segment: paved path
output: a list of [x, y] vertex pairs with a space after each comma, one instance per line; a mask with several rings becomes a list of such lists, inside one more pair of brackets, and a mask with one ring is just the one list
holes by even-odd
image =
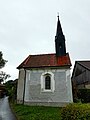
[[5, 97], [5, 98], [0, 99], [0, 120], [16, 120], [16, 119], [11, 110], [9, 105], [8, 98], [9, 97]]

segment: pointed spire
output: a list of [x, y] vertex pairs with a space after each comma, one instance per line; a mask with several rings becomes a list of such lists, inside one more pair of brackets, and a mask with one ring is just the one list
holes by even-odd
[[65, 37], [64, 37], [62, 29], [59, 18], [59, 14], [57, 17], [58, 17], [57, 25], [57, 29], [55, 39], [55, 46], [56, 52], [56, 56], [62, 56], [66, 55], [66, 50], [65, 41]]
[[62, 29], [59, 18], [59, 12], [58, 14], [57, 18], [58, 16], [57, 27], [56, 36], [60, 36], [58, 35], [62, 36], [63, 34]]

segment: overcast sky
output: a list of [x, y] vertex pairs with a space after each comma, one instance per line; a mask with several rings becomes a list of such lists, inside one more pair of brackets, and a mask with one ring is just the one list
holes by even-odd
[[54, 53], [55, 51], [55, 36], [56, 34], [57, 16], [58, 11], [59, 13], [62, 28], [66, 39], [66, 46], [67, 52], [69, 52], [72, 63], [73, 65], [75, 60], [90, 60], [90, 0], [1, 0], [0, 3], [0, 51], [2, 51], [4, 56], [3, 55], [4, 59], [8, 60], [8, 62], [3, 70], [11, 75], [11, 79], [15, 80], [18, 76], [18, 70], [15, 68], [30, 54], [37, 54]]

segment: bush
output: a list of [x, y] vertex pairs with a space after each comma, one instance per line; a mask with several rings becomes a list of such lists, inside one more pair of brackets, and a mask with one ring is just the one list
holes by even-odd
[[64, 120], [90, 120], [90, 105], [88, 104], [85, 105], [81, 104], [72, 104], [68, 105], [66, 107], [62, 108], [61, 113], [61, 119]]
[[84, 103], [90, 103], [90, 89], [79, 89], [78, 92], [78, 99], [81, 99], [81, 102]]
[[74, 103], [82, 103], [82, 100], [78, 98], [74, 98], [73, 102], [74, 100]]

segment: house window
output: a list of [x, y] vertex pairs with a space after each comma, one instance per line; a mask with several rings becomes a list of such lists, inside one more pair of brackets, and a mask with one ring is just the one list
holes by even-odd
[[54, 74], [51, 72], [44, 72], [43, 74], [42, 72], [41, 79], [41, 91], [44, 92], [54, 92], [55, 88]]
[[45, 77], [45, 89], [50, 90], [51, 88], [51, 77], [49, 75]]

